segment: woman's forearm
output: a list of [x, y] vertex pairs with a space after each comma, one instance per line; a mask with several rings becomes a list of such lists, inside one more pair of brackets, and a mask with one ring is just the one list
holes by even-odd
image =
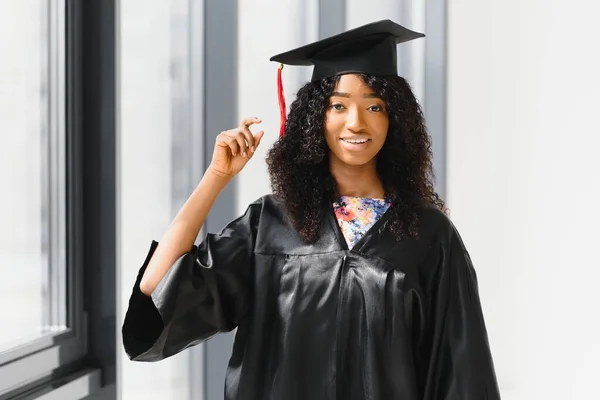
[[155, 288], [171, 267], [179, 258], [191, 249], [198, 234], [215, 200], [231, 179], [220, 176], [209, 169], [193, 192], [182, 207], [161, 239], [145, 271], [140, 283], [140, 290], [147, 296], [151, 295]]

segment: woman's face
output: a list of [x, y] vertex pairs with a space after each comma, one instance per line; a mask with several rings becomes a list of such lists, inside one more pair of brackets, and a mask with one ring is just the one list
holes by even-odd
[[330, 150], [331, 161], [336, 163], [340, 162], [348, 166], [364, 166], [376, 163], [376, 156], [385, 142], [389, 125], [388, 116], [384, 101], [357, 75], [351, 74], [346, 74], [341, 76], [330, 98], [326, 113], [325, 128], [326, 141]]

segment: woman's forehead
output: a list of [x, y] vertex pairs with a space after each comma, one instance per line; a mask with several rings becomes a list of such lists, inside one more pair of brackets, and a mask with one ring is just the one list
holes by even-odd
[[367, 94], [373, 94], [376, 92], [364, 82], [360, 75], [354, 74], [345, 74], [340, 76], [339, 80], [338, 80], [334, 89], [334, 93], [341, 94], [360, 94], [358, 95]]

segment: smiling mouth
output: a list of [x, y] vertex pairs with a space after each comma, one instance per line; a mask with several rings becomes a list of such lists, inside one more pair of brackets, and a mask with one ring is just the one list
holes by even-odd
[[372, 139], [354, 139], [340, 138], [340, 140], [348, 143], [355, 144], [362, 144], [366, 143]]

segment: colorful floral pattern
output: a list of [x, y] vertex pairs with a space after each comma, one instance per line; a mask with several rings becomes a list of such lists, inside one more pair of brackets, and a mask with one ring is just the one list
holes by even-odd
[[360, 197], [342, 196], [339, 201], [333, 203], [333, 208], [339, 225], [350, 250], [387, 210], [391, 204], [391, 201], [387, 199], [381, 199]]

